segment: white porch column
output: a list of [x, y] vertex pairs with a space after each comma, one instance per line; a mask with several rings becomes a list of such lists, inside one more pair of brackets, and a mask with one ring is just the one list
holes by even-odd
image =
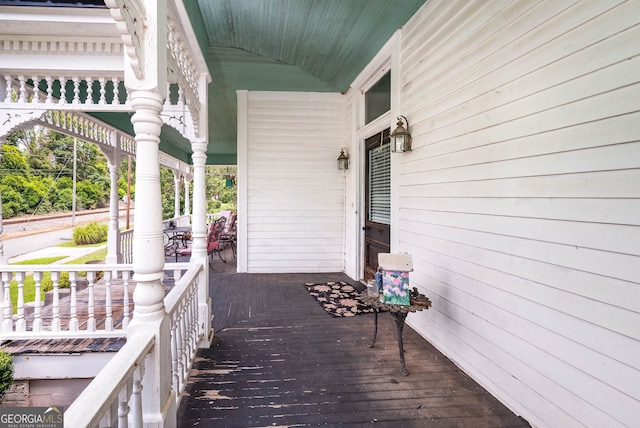
[[114, 154], [108, 157], [108, 165], [110, 177], [110, 210], [108, 231], [107, 254], [105, 261], [108, 264], [116, 264], [122, 262], [121, 241], [119, 223], [119, 208], [118, 185], [118, 170], [121, 157], [117, 150]]
[[[190, 213], [190, 200], [189, 183], [192, 178], [191, 174], [185, 174], [183, 175], [184, 187], [185, 196], [184, 205], [184, 215], [189, 217]], [[206, 201], [205, 203], [205, 210], [206, 208]]]
[[175, 418], [175, 399], [171, 387], [171, 356], [169, 319], [165, 317], [164, 292], [162, 282], [164, 262], [159, 156], [160, 133], [162, 121], [159, 115], [162, 109], [162, 96], [151, 90], [133, 90], [131, 94], [131, 103], [135, 112], [131, 120], [134, 127], [137, 152], [136, 175], [136, 210], [133, 246], [134, 279], [137, 283], [133, 294], [134, 314], [127, 333], [129, 338], [134, 338], [137, 332], [143, 330], [151, 330], [156, 338], [153, 350], [146, 359], [144, 382], [142, 396], [144, 413], [143, 417], [146, 423], [152, 422], [158, 426], [175, 426], [175, 422], [165, 418]]
[[193, 190], [193, 219], [192, 223], [193, 239], [193, 249], [191, 262], [201, 264], [205, 267], [202, 280], [200, 281], [198, 290], [199, 312], [198, 318], [202, 322], [198, 325], [202, 329], [200, 332], [202, 339], [200, 346], [207, 348], [209, 347], [213, 338], [213, 332], [211, 328], [211, 306], [209, 294], [209, 268], [206, 244], [207, 227], [206, 222], [206, 182], [205, 178], [206, 148], [206, 141], [200, 141], [198, 142], [192, 142], [193, 156], [192, 154], [194, 183]]
[[174, 180], [174, 218], [176, 218], [180, 217], [180, 172], [175, 170], [173, 170]]

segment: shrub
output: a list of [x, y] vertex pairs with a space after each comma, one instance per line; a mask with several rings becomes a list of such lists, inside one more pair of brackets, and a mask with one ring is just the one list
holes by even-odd
[[94, 223], [83, 226], [76, 227], [73, 231], [73, 242], [77, 245], [88, 245], [101, 243], [107, 241], [108, 230], [108, 226], [104, 224]]
[[[61, 272], [59, 277], [58, 284], [58, 289], [66, 288], [70, 288], [69, 272]], [[41, 290], [46, 293], [47, 292], [53, 290], [53, 281], [50, 276], [51, 275], [46, 274], [46, 276], [42, 279], [41, 284]]]
[[14, 379], [14, 366], [12, 357], [9, 353], [4, 351], [0, 351], [0, 402], [2, 402], [7, 391], [13, 383]]

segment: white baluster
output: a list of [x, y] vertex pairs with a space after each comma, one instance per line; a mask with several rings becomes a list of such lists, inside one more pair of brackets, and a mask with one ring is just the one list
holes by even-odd
[[47, 85], [47, 90], [46, 88], [47, 96], [45, 102], [47, 104], [52, 104], [53, 102], [53, 83], [52, 76], [46, 76], [45, 78]]
[[123, 285], [123, 311], [122, 330], [126, 331], [130, 320], [129, 297], [129, 285], [130, 271], [122, 271]]
[[181, 344], [181, 362], [180, 360], [181, 368], [181, 376], [184, 380], [188, 374], [188, 367], [186, 363], [188, 360], [188, 356], [190, 352], [190, 347], [189, 343], [190, 341], [188, 337], [189, 333], [189, 328], [188, 326], [189, 322], [187, 318], [185, 301], [181, 302], [179, 310], [181, 311], [179, 326], [180, 324]]
[[85, 103], [90, 105], [94, 104], [93, 99], [93, 79], [92, 77], [88, 77], [86, 78], [87, 88], [87, 97]]
[[69, 331], [78, 331], [77, 305], [77, 272], [69, 272], [70, 288], [70, 310]]
[[105, 326], [105, 331], [109, 332], [113, 330], [112, 295], [112, 271], [105, 271], [104, 275], [105, 283], [105, 309], [106, 313]]
[[117, 78], [112, 78], [113, 89], [112, 90], [113, 94], [112, 105], [116, 105], [120, 104], [119, 99], [119, 79]]
[[6, 87], [5, 85], [5, 98], [4, 103], [9, 103], [13, 101], [12, 98], [13, 91], [12, 82], [12, 77], [9, 75], [4, 75]]
[[131, 377], [127, 382], [126, 386], [120, 391], [118, 398], [118, 427], [128, 427], [128, 417], [130, 409], [128, 403], [132, 392], [133, 380]]
[[167, 82], [166, 89], [166, 98], [164, 102], [164, 108], [166, 108], [170, 106], [171, 105], [170, 98], [171, 93], [170, 90], [170, 84], [171, 83]]
[[87, 309], [88, 313], [87, 326], [87, 332], [96, 332], [95, 303], [95, 291], [94, 287], [95, 283], [96, 273], [95, 271], [87, 271], [88, 289], [88, 305]]
[[31, 103], [35, 104], [39, 104], [40, 100], [39, 101], [40, 92], [38, 87], [39, 83], [39, 81], [38, 76], [34, 75], [35, 76], [32, 76], [33, 85]]
[[74, 76], [72, 79], [74, 87], [74, 94], [72, 104], [78, 104], [80, 103], [80, 99], [79, 95], [80, 91], [79, 85], [80, 87], [80, 81], [78, 77]]
[[106, 81], [104, 77], [100, 77], [98, 80], [100, 84], [100, 97], [98, 103], [98, 104], [102, 105], [106, 104]]
[[33, 271], [33, 276], [35, 283], [34, 315], [32, 330], [35, 332], [40, 332], [42, 324], [41, 311], [42, 302], [41, 295], [41, 288], [42, 272], [37, 272]]
[[19, 75], [21, 76], [18, 76], [20, 88], [19, 89], [18, 103], [25, 103], [27, 102], [26, 89], [26, 79], [24, 75]]
[[178, 87], [178, 99], [176, 105], [183, 106], [185, 105], [185, 97], [183, 89], [179, 86]]
[[26, 325], [24, 317], [24, 286], [25, 272], [15, 272], [15, 278], [17, 282], [17, 288], [18, 292], [17, 297], [17, 309], [16, 332], [22, 332], [26, 331]]
[[60, 95], [59, 104], [65, 104], [67, 103], [66, 96], [66, 78], [62, 76], [59, 77], [60, 87]]
[[53, 272], [52, 270], [51, 275], [53, 291], [52, 310], [52, 316], [53, 316], [51, 328], [51, 332], [59, 332], [61, 329], [60, 311], [59, 294], [59, 282], [60, 272]]
[[3, 319], [2, 332], [11, 332], [13, 328], [12, 321], [12, 306], [10, 296], [10, 290], [11, 272], [2, 272], [3, 286], [4, 290], [3, 297]]
[[132, 389], [132, 393], [130, 401], [131, 405], [131, 413], [132, 425], [135, 427], [143, 427], [142, 399], [142, 387], [143, 389], [142, 381], [144, 374], [144, 364], [141, 364], [134, 372]]
[[182, 371], [180, 367], [179, 359], [178, 342], [178, 332], [176, 319], [177, 317], [177, 313], [174, 313], [172, 321], [170, 336], [171, 340], [172, 369], [172, 377], [173, 389], [176, 391], [180, 391], [181, 383], [180, 374]]

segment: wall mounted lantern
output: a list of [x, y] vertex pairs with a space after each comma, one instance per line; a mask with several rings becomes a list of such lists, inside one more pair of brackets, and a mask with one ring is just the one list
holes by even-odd
[[[390, 134], [391, 142], [391, 151], [396, 153], [400, 153], [404, 152], [411, 151], [411, 142], [412, 138], [408, 130], [409, 126], [408, 121], [405, 116], [398, 116], [397, 128]], [[406, 122], [407, 127], [406, 130], [403, 126], [402, 118]]]
[[337, 158], [338, 168], [340, 170], [347, 170], [349, 166], [349, 158], [348, 151], [344, 146], [341, 150], [339, 157]]

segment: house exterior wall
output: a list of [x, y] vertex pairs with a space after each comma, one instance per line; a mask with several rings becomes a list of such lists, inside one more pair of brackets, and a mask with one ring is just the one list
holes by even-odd
[[249, 92], [247, 96], [246, 177], [246, 272], [340, 272], [344, 270], [345, 214], [345, 174], [337, 169], [337, 158], [346, 141], [346, 96], [333, 93], [258, 92]]
[[433, 300], [433, 308], [410, 316], [407, 322], [503, 402], [535, 426], [575, 426], [608, 427], [637, 425], [640, 409], [640, 55], [640, 1], [575, 2], [563, 1], [525, 2], [481, 2], [430, 0], [401, 31], [401, 111], [409, 119], [414, 151], [395, 155], [400, 169], [392, 186], [399, 196], [398, 221], [392, 225], [399, 241], [394, 251], [412, 253], [415, 269], [410, 282]]

